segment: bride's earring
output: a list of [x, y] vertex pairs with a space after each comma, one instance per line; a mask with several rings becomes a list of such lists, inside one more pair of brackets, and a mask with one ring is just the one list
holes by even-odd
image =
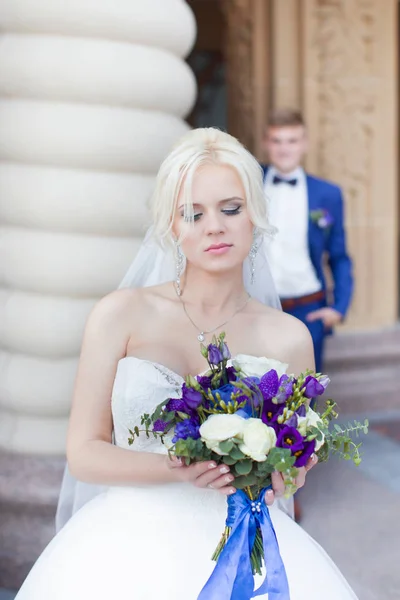
[[251, 284], [255, 284], [255, 260], [257, 255], [258, 249], [258, 245], [256, 240], [257, 234], [257, 230], [255, 229], [253, 233], [253, 241], [249, 254], [251, 273]]
[[184, 257], [179, 243], [176, 239], [175, 244], [175, 257], [176, 275], [175, 282], [176, 292], [179, 297], [182, 293], [181, 286], [181, 281], [180, 277], [182, 273], [183, 267]]

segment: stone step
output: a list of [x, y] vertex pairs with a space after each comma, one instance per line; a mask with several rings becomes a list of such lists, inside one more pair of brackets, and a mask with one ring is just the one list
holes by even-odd
[[52, 538], [55, 532], [54, 520], [65, 461], [64, 457], [28, 456], [11, 454], [0, 451], [0, 587], [11, 589], [18, 589], [41, 552]]
[[400, 365], [400, 327], [396, 325], [395, 327], [389, 329], [371, 332], [344, 333], [340, 335], [330, 336], [327, 340], [326, 354], [325, 356], [326, 368], [333, 372], [340, 370], [345, 370], [356, 367], [361, 368], [369, 368], [372, 366], [392, 364], [395, 365]]
[[333, 337], [328, 341], [324, 371], [331, 377], [331, 383], [328, 390], [328, 395], [338, 402], [341, 413], [357, 413], [361, 415], [367, 413], [400, 409], [400, 328], [396, 326], [389, 330], [376, 332], [345, 334]]

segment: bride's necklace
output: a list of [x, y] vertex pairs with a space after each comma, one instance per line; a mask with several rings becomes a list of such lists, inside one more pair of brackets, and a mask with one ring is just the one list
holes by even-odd
[[214, 328], [210, 330], [201, 330], [192, 319], [188, 313], [186, 306], [182, 298], [178, 296], [182, 304], [185, 313], [188, 319], [198, 332], [197, 338], [200, 343], [204, 342], [206, 335], [213, 333], [219, 329], [223, 327], [236, 316], [239, 312], [243, 310], [248, 303], [251, 297], [250, 297], [249, 293], [245, 301], [226, 321]]

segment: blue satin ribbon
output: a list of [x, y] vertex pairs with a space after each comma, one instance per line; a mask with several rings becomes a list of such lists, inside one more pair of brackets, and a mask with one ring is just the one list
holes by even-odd
[[[276, 535], [264, 497], [268, 488], [264, 488], [257, 499], [253, 502], [241, 489], [228, 498], [228, 513], [226, 524], [231, 530], [229, 537], [212, 573], [199, 595], [197, 600], [247, 600], [268, 593], [268, 600], [290, 600], [289, 586], [285, 569], [280, 553]], [[257, 527], [261, 528], [266, 569], [266, 576], [260, 587], [254, 591], [254, 580], [250, 558], [255, 539]]]

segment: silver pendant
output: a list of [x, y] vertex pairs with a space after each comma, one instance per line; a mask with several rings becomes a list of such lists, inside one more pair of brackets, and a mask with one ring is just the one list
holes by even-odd
[[205, 338], [205, 336], [203, 332], [200, 332], [197, 337], [198, 341], [200, 342], [204, 342]]

